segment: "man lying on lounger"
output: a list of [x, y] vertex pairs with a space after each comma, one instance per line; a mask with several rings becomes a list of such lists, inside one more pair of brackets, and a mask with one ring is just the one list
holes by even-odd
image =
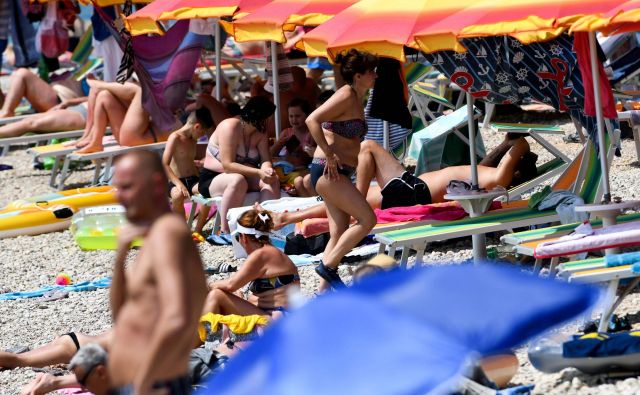
[[[451, 180], [469, 180], [471, 176], [471, 165], [451, 166], [440, 170], [424, 173], [417, 177], [408, 172], [393, 156], [374, 141], [362, 141], [358, 161], [356, 187], [367, 199], [372, 208], [383, 208], [400, 207], [443, 202], [447, 186]], [[512, 182], [522, 158], [530, 153], [529, 143], [522, 137], [514, 139], [509, 136], [478, 165], [478, 178], [480, 187], [489, 190], [497, 186], [508, 187]], [[295, 212], [273, 213], [275, 229], [310, 218], [325, 218], [326, 214], [324, 205], [318, 205], [308, 209]], [[369, 185], [375, 177], [378, 186]]]

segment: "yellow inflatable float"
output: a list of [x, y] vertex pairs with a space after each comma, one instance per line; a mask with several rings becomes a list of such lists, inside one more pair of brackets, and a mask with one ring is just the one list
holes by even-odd
[[0, 210], [0, 238], [13, 237], [23, 235], [34, 235], [67, 229], [70, 225], [73, 214], [82, 208], [116, 203], [115, 188], [111, 186], [82, 188], [40, 195], [11, 202]]

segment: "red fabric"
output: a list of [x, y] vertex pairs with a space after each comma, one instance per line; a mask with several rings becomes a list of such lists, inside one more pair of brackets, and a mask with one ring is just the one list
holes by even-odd
[[[574, 34], [574, 50], [577, 56], [578, 63], [582, 77], [584, 87], [585, 101], [585, 114], [592, 117], [596, 115], [591, 65], [589, 43], [589, 34], [585, 32], [578, 32]], [[598, 60], [598, 67], [601, 97], [603, 112], [605, 118], [617, 119], [617, 113], [611, 87], [601, 62]]]
[[[467, 215], [458, 202], [452, 201], [450, 202], [438, 203], [426, 205], [418, 205], [407, 207], [399, 207], [384, 209], [374, 209], [376, 215], [378, 224], [397, 222], [407, 222], [429, 220], [448, 221], [460, 219]], [[296, 233], [308, 237], [327, 232], [329, 231], [329, 224], [327, 218], [310, 218], [296, 224]], [[501, 203], [494, 201], [488, 210], [493, 210], [502, 208]]]

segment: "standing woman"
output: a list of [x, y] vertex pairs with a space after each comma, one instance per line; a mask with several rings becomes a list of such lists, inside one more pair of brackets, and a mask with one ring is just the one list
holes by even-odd
[[[377, 58], [371, 54], [352, 49], [347, 52], [339, 54], [335, 59], [340, 69], [340, 73], [347, 84], [338, 89], [336, 93], [310, 115], [306, 121], [309, 130], [317, 145], [310, 168], [311, 182], [315, 189], [325, 202], [329, 221], [330, 239], [324, 251], [323, 260], [316, 268], [316, 272], [334, 289], [345, 286], [337, 272], [337, 268], [342, 258], [368, 234], [376, 223], [376, 217], [364, 198], [350, 181], [357, 166], [360, 143], [367, 131], [363, 105], [367, 91], [373, 87], [376, 77]], [[349, 228], [351, 216], [356, 219], [357, 223]]]

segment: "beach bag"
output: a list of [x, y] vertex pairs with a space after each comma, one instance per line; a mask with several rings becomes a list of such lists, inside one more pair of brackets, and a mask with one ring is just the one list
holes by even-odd
[[37, 34], [36, 41], [36, 49], [46, 57], [51, 58], [56, 58], [68, 50], [69, 42], [69, 36], [63, 20], [57, 18], [57, 1], [50, 1], [47, 5], [46, 15], [40, 24]]
[[292, 232], [286, 236], [286, 243], [284, 249], [285, 254], [290, 255], [298, 255], [307, 254], [316, 255], [323, 252], [329, 240], [330, 236], [328, 232], [312, 236], [306, 238], [300, 234], [296, 234]]

